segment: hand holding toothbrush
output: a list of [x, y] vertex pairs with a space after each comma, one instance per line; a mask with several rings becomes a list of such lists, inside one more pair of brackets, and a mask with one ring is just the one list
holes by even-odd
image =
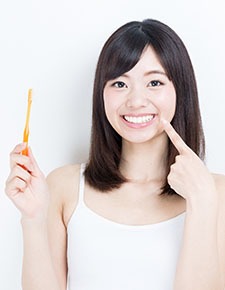
[[32, 90], [30, 89], [28, 93], [28, 104], [25, 128], [24, 130], [23, 143], [16, 146], [13, 150], [10, 155], [10, 163], [11, 171], [7, 180], [6, 183], [5, 191], [8, 196], [13, 202], [20, 211], [23, 219], [35, 220], [46, 219], [49, 200], [49, 195], [46, 181], [44, 175], [39, 168], [30, 148], [28, 148], [29, 126], [30, 111], [32, 99]]

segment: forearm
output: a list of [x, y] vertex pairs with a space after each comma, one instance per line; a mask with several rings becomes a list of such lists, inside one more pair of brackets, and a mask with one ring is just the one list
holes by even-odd
[[47, 224], [44, 222], [38, 222], [22, 221], [23, 236], [24, 244], [23, 266], [22, 277], [22, 282], [23, 290], [61, 290], [55, 274], [54, 269], [51, 258], [50, 250], [48, 241]]
[[187, 207], [187, 212], [183, 238], [183, 242], [177, 267], [177, 271], [175, 281], [175, 290], [223, 290], [221, 283], [221, 279], [219, 259], [218, 248], [217, 235], [218, 207], [215, 201], [215, 204], [209, 204], [205, 207], [201, 205], [199, 207], [195, 206]]

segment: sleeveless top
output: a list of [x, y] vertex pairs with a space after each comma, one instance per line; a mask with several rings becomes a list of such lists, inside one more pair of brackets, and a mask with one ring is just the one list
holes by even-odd
[[175, 276], [176, 266], [181, 245], [185, 218], [185, 212], [168, 220], [154, 224], [144, 225], [132, 225], [120, 224], [107, 219], [99, 215], [86, 206], [84, 202], [84, 187], [83, 164], [80, 174], [80, 180], [79, 199], [78, 204], [68, 224], [67, 233], [68, 240], [67, 249], [68, 275], [68, 290], [173, 290], [173, 285]]

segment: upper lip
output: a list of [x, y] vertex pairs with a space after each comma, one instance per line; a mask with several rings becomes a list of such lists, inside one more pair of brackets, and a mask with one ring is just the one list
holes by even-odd
[[154, 115], [155, 117], [156, 113], [144, 113], [136, 114], [132, 113], [128, 113], [126, 114], [122, 114], [121, 116], [136, 117], [141, 117], [145, 116]]
[[154, 114], [141, 114], [135, 115], [131, 114], [133, 115], [123, 115], [122, 117], [125, 121], [133, 123], [138, 123], [136, 124], [142, 123], [146, 123], [147, 121], [147, 123], [154, 119], [156, 115]]

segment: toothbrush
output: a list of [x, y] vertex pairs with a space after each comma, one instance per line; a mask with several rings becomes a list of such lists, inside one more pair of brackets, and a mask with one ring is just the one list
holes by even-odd
[[28, 92], [28, 102], [27, 109], [26, 120], [23, 136], [23, 142], [26, 143], [26, 148], [22, 151], [22, 155], [24, 155], [28, 156], [28, 146], [29, 132], [29, 128], [30, 112], [32, 100], [32, 89], [29, 89]]

